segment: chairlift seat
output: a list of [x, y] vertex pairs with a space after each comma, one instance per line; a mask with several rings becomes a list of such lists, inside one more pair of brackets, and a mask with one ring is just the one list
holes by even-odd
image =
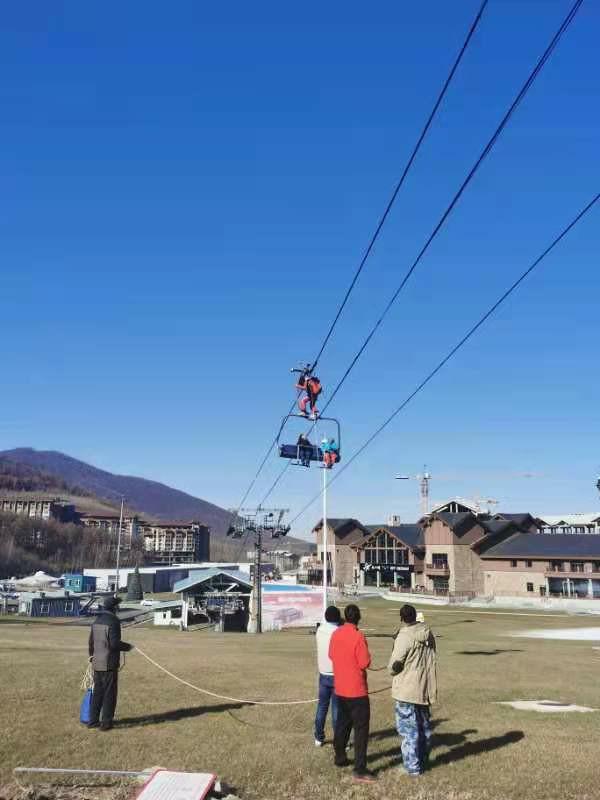
[[[305, 445], [300, 446], [293, 444], [281, 444], [279, 447], [279, 453], [281, 457], [293, 460], [300, 463], [305, 455], [305, 460], [313, 462], [323, 462], [323, 452], [318, 446], [314, 445], [309, 446]], [[336, 462], [339, 463], [341, 459], [338, 452]]]

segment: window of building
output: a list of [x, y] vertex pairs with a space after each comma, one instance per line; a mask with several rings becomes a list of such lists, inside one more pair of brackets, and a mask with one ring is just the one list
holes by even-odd
[[550, 564], [550, 569], [555, 572], [559, 572], [563, 571], [563, 565], [561, 561], [552, 560]]
[[516, 568], [518, 565], [518, 561], [516, 560], [511, 560], [511, 568]]
[[381, 532], [374, 539], [370, 540], [364, 551], [364, 564], [399, 565], [408, 565], [409, 561], [409, 556], [408, 549], [393, 536], [385, 532]]
[[74, 609], [74, 602], [72, 601], [70, 601], [65, 603], [65, 612], [72, 612]]
[[533, 592], [534, 590], [534, 584], [531, 582], [527, 582], [526, 586], [528, 592]]
[[49, 614], [49, 603], [42, 603], [40, 606], [40, 613], [41, 615], [45, 615]]
[[595, 561], [594, 563], [593, 561], [592, 570], [594, 572], [600, 572], [600, 561]]
[[584, 572], [584, 562], [582, 561], [571, 561], [570, 566], [571, 572]]
[[447, 554], [443, 553], [432, 553], [432, 566], [437, 569], [448, 569], [448, 558]]
[[532, 560], [527, 560], [526, 562], [526, 566], [527, 568], [531, 568], [532, 566]]

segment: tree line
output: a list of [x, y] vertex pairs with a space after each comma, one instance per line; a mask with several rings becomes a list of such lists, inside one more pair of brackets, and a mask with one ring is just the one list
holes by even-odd
[[[115, 565], [117, 537], [106, 530], [51, 520], [47, 521], [8, 513], [0, 513], [0, 578], [21, 577], [40, 570], [56, 575], [69, 572], [81, 573], [84, 567], [93, 568], [111, 567]], [[143, 563], [143, 542], [139, 539], [131, 543], [131, 549], [121, 548], [121, 565], [126, 566], [135, 566]]]

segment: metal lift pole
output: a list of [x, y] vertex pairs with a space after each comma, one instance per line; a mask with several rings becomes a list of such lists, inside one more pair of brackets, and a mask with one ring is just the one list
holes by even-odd
[[322, 492], [323, 502], [323, 584], [323, 618], [328, 604], [327, 595], [328, 582], [327, 580], [328, 558], [328, 551], [327, 516], [327, 470], [324, 463], [322, 470], [323, 476], [323, 488]]

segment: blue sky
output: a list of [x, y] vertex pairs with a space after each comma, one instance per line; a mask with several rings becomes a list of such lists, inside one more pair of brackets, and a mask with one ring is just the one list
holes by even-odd
[[[431, 3], [226, 4], [13, 4], [7, 7], [0, 37], [2, 211], [0, 225], [3, 390], [0, 445], [57, 449], [111, 470], [158, 479], [224, 506], [237, 504], [293, 395], [289, 367], [314, 355], [480, 2]], [[376, 522], [395, 512], [409, 522], [417, 517], [417, 484], [393, 482], [395, 472], [416, 474], [428, 463], [434, 500], [457, 494], [496, 497], [504, 510], [556, 513], [598, 509], [594, 480], [599, 470], [598, 275], [599, 211], [581, 224], [485, 328], [331, 489], [330, 513]], [[599, 189], [598, 5], [588, 1], [330, 410], [342, 421], [345, 458], [351, 454], [477, 317]], [[325, 390], [334, 385], [571, 4], [560, 0], [491, 0], [473, 44], [320, 365]], [[296, 512], [318, 488], [319, 470], [289, 470], [271, 500]], [[258, 502], [282, 465], [273, 456], [248, 502]], [[317, 507], [300, 520], [297, 533], [306, 531], [319, 513]]]

